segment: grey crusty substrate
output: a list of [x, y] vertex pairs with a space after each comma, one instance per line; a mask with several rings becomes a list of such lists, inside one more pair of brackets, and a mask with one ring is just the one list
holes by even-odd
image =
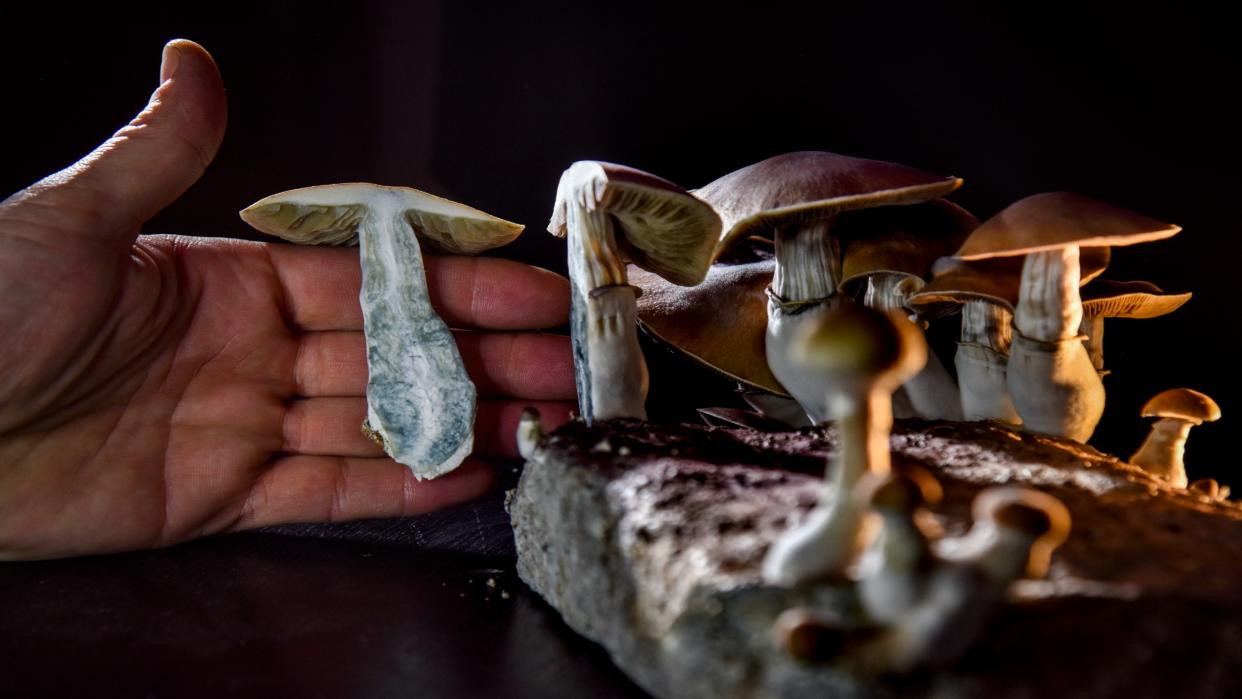
[[946, 493], [933, 515], [946, 536], [960, 535], [970, 526], [969, 502], [984, 487], [1006, 483], [1033, 486], [1059, 498], [1073, 514], [1073, 532], [1054, 556], [1048, 579], [1014, 584], [1009, 601], [966, 655], [951, 667], [904, 677], [865, 678], [837, 665], [805, 665], [778, 652], [768, 633], [774, 618], [787, 607], [803, 604], [846, 610], [852, 597], [841, 588], [794, 591], [763, 586], [758, 570], [768, 545], [809, 511], [818, 497], [825, 457], [835, 449], [832, 429], [784, 433], [615, 421], [590, 427], [572, 422], [546, 437], [534, 454], [510, 503], [522, 578], [552, 604], [575, 631], [602, 644], [620, 667], [645, 688], [661, 697], [941, 696], [945, 697], [1146, 696], [1240, 696], [1242, 686], [1242, 508], [1170, 488], [1130, 465], [1075, 442], [1019, 433], [988, 423], [898, 421], [891, 440], [895, 465], [914, 463], [932, 471]]

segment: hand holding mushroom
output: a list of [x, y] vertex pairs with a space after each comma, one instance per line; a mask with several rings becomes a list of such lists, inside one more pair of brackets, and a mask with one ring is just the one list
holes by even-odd
[[507, 261], [446, 256], [427, 259], [431, 303], [451, 327], [472, 329], [453, 334], [481, 396], [474, 458], [440, 480], [421, 482], [360, 435], [366, 378], [357, 251], [138, 234], [138, 227], [197, 180], [224, 135], [225, 105], [220, 78], [209, 55], [195, 43], [177, 40], [166, 48], [165, 75], [148, 108], [131, 124], [81, 162], [13, 196], [0, 205], [0, 336], [0, 559], [50, 557], [162, 546], [206, 534], [279, 523], [414, 514], [470, 499], [486, 491], [492, 478], [483, 457], [516, 455], [513, 433], [523, 405], [534, 402], [550, 425], [566, 418], [574, 392], [568, 339], [520, 331], [561, 325], [568, 314], [568, 284], [555, 274]]

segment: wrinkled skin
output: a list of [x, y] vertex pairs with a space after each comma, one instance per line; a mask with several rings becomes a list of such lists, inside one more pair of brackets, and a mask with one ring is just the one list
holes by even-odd
[[481, 396], [475, 454], [457, 471], [435, 481], [419, 482], [361, 435], [366, 377], [357, 251], [166, 236], [138, 236], [140, 225], [197, 181], [223, 137], [226, 110], [221, 81], [212, 59], [193, 42], [177, 41], [166, 48], [160, 88], [133, 122], [81, 161], [0, 204], [0, 409], [0, 559], [61, 556], [163, 546], [207, 534], [293, 521], [320, 521], [415, 514], [471, 499], [485, 492], [494, 480], [487, 459], [516, 456], [515, 429], [523, 405], [539, 407], [549, 428], [566, 419], [575, 395], [568, 338], [521, 331], [564, 324], [568, 313], [568, 283], [550, 272], [499, 259], [431, 258], [428, 273], [433, 303], [456, 333], [459, 348]]

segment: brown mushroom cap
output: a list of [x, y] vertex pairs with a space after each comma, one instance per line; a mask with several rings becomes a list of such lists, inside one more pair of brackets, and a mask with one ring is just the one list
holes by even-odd
[[[617, 242], [633, 263], [679, 285], [694, 285], [702, 281], [711, 262], [720, 233], [720, 220], [710, 206], [673, 183], [646, 172], [618, 164], [594, 161], [580, 161], [570, 166], [562, 177], [561, 186], [548, 230], [559, 238], [566, 235], [568, 197], [579, 196], [589, 209], [608, 211], [618, 226]], [[581, 188], [575, 192], [564, 192], [565, 183]]]
[[956, 204], [940, 199], [918, 205], [882, 208], [840, 214], [832, 230], [842, 241], [842, 289], [851, 295], [870, 274], [891, 273], [926, 278], [930, 277], [932, 264], [938, 258], [952, 254], [978, 223], [974, 216]]
[[938, 481], [924, 468], [907, 466], [877, 482], [867, 499], [874, 508], [910, 512], [921, 506], [939, 502], [943, 495], [943, 490]]
[[943, 197], [961, 185], [961, 179], [934, 175], [908, 166], [817, 151], [805, 151], [779, 155], [730, 173], [697, 190], [693, 194], [711, 205], [722, 218], [724, 232], [717, 250], [725, 250], [738, 240], [751, 235], [761, 235], [785, 225], [828, 218], [843, 211], [887, 205], [916, 204]]
[[385, 186], [366, 183], [347, 183], [315, 186], [281, 192], [262, 199], [240, 212], [242, 219], [262, 232], [296, 243], [319, 245], [351, 245], [356, 243], [359, 226], [370, 211], [388, 207], [401, 213], [411, 225], [420, 242], [433, 252], [459, 254], [474, 254], [509, 243], [522, 232], [523, 226], [490, 215], [477, 209], [411, 188]]
[[1192, 293], [1168, 294], [1152, 283], [1143, 281], [1133, 281], [1123, 282], [1099, 279], [1084, 287], [1081, 292], [1083, 311], [1087, 317], [1151, 318], [1168, 314], [1181, 307], [1192, 297]]
[[1172, 418], [1186, 421], [1196, 425], [1217, 420], [1221, 415], [1219, 406], [1208, 396], [1195, 390], [1184, 388], [1174, 388], [1162, 392], [1153, 397], [1143, 406], [1140, 415], [1146, 417]]
[[972, 504], [972, 513], [976, 521], [991, 521], [1000, 526], [1015, 530], [1034, 538], [1041, 538], [1051, 546], [1057, 546], [1067, 538], [1071, 527], [1071, 517], [1065, 505], [1056, 498], [1034, 489], [1008, 486], [985, 489], [977, 496]]
[[917, 373], [926, 362], [927, 348], [922, 332], [901, 315], [886, 313], [853, 303], [845, 303], [807, 324], [791, 347], [792, 359], [808, 371], [847, 378], [856, 377], [865, 383], [878, 382], [896, 387]]
[[[908, 300], [909, 305], [920, 313], [930, 316], [942, 316], [957, 312], [962, 304], [974, 300], [986, 301], [1003, 306], [1012, 312], [1018, 300], [1024, 258], [1020, 256], [967, 261], [952, 257], [941, 258], [932, 266], [934, 278]], [[1106, 269], [1112, 254], [1109, 247], [1087, 247], [1080, 250], [1081, 283], [1085, 284], [1099, 276]]]
[[765, 291], [771, 281], [775, 263], [770, 259], [735, 265], [712, 265], [703, 284], [688, 288], [677, 287], [648, 272], [632, 267], [628, 270], [630, 282], [643, 291], [637, 301], [639, 322], [649, 334], [710, 368], [742, 383], [781, 395], [788, 395], [768, 366], [765, 352], [767, 317], [767, 299]]
[[955, 256], [964, 260], [977, 260], [995, 257], [1022, 255], [1074, 245], [1082, 247], [1123, 246], [1169, 238], [1181, 230], [1179, 226], [1169, 224], [1081, 195], [1068, 192], [1052, 192], [1030, 196], [1016, 202], [981, 224], [966, 241]]

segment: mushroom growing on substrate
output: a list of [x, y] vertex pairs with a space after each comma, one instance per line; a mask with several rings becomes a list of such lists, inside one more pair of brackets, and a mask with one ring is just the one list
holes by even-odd
[[859, 551], [866, 505], [859, 490], [868, 476], [885, 477], [890, 471], [891, 396], [894, 390], [923, 367], [928, 349], [922, 334], [908, 319], [847, 302], [825, 313], [817, 314], [814, 322], [804, 325], [790, 348], [789, 367], [801, 374], [793, 379], [826, 387], [826, 403], [838, 430], [839, 448], [826, 479], [821, 500], [802, 523], [780, 537], [769, 550], [763, 564], [764, 579], [774, 585], [792, 586], [843, 575]]
[[549, 232], [568, 239], [568, 263], [571, 286], [571, 327], [580, 411], [587, 424], [599, 419], [646, 418], [647, 369], [638, 344], [635, 297], [638, 289], [629, 284], [626, 269], [627, 260], [678, 285], [698, 285], [707, 273], [720, 233], [720, 220], [710, 207], [668, 181], [625, 166], [583, 160], [570, 166], [560, 179]]
[[982, 224], [956, 255], [965, 261], [1025, 255], [1017, 306], [1014, 312], [1013, 337], [1007, 369], [1007, 384], [1013, 404], [1028, 430], [1087, 442], [1103, 412], [1105, 397], [1103, 385], [1081, 340], [1080, 248], [1129, 245], [1166, 238], [1176, 234], [1180, 228], [1077, 194], [1058, 192], [1035, 195], [1018, 201]]
[[776, 258], [767, 311], [766, 354], [772, 373], [817, 423], [827, 418], [823, 390], [797, 382], [800, 370], [789, 365], [789, 345], [799, 326], [829, 310], [837, 301], [841, 275], [840, 242], [833, 231], [835, 220], [842, 212], [885, 206], [920, 204], [943, 197], [962, 184], [958, 178], [939, 176], [901, 165], [819, 152], [796, 152], [770, 158], [727, 175], [693, 192], [719, 212], [725, 227], [718, 250], [725, 250], [736, 241], [755, 235], [774, 235]]
[[1168, 294], [1154, 284], [1142, 281], [1121, 282], [1100, 279], [1082, 289], [1083, 318], [1080, 330], [1085, 337], [1084, 342], [1093, 365], [1102, 378], [1108, 372], [1104, 369], [1103, 348], [1104, 318], [1125, 318], [1144, 319], [1157, 317], [1173, 312], [1190, 300], [1192, 293]]
[[[1012, 314], [1017, 303], [1024, 257], [1005, 257], [968, 263], [954, 258], [942, 258], [933, 265], [934, 278], [910, 297], [909, 303], [921, 317], [936, 318], [961, 311], [960, 338], [955, 356], [959, 394], [964, 420], [996, 420], [1018, 426], [1022, 422], [1010, 398], [1007, 383], [1008, 354], [1012, 339]], [[1093, 279], [1103, 272], [1109, 261], [1110, 249], [1105, 246], [1082, 249], [1080, 261], [1082, 283]]]
[[368, 360], [367, 413], [363, 431], [419, 478], [434, 478], [455, 469], [472, 450], [476, 391], [464, 368], [451, 332], [434, 311], [429, 300], [420, 243], [433, 252], [473, 254], [511, 242], [524, 228], [464, 205], [409, 188], [353, 183], [302, 188], [268, 196], [240, 212], [242, 219], [260, 231], [300, 244], [360, 245], [362, 284], [360, 295]]
[[1187, 488], [1187, 477], [1183, 460], [1185, 443], [1191, 427], [1220, 419], [1220, 408], [1208, 395], [1186, 388], [1176, 388], [1164, 391], [1151, 398], [1141, 409], [1141, 417], [1158, 417], [1144, 442], [1128, 461], [1180, 488]]
[[868, 498], [872, 511], [881, 521], [877, 532], [860, 559], [858, 569], [858, 595], [863, 608], [873, 622], [885, 624], [897, 622], [920, 600], [935, 562], [929, 539], [920, 528], [917, 520], [925, 505], [937, 503], [942, 495], [941, 486], [929, 472], [918, 468], [908, 468], [877, 483]]

